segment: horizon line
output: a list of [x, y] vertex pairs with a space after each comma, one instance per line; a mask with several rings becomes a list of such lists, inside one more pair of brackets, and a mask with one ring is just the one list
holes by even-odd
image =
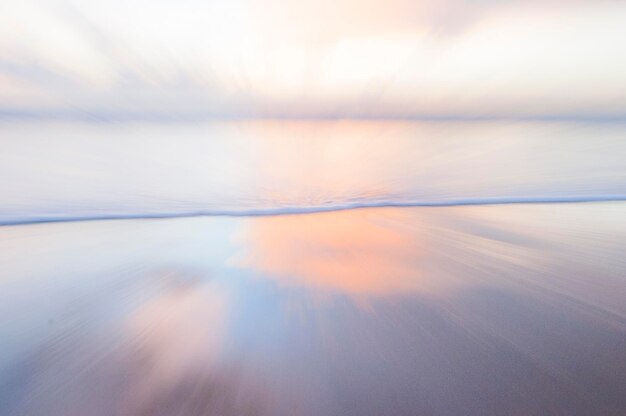
[[169, 112], [165, 111], [124, 111], [88, 110], [65, 109], [55, 110], [31, 110], [4, 108], [0, 108], [0, 121], [69, 121], [105, 123], [110, 122], [161, 122], [165, 123], [188, 122], [235, 121], [275, 120], [280, 121], [337, 121], [344, 120], [367, 121], [390, 121], [475, 122], [498, 121], [527, 122], [581, 122], [614, 123], [626, 122], [626, 113], [613, 113], [587, 114], [574, 113], [552, 114], [460, 114], [456, 113], [432, 114], [425, 113], [405, 114], [367, 114], [363, 113], [345, 114], [304, 113], [300, 114], [261, 113], [247, 112], [222, 114], [208, 111]]

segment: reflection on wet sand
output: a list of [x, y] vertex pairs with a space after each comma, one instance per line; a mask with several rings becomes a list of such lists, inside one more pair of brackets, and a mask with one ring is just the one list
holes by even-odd
[[267, 398], [261, 383], [255, 381], [255, 375], [243, 376], [243, 370], [238, 365], [226, 365], [219, 360], [223, 351], [228, 305], [225, 294], [218, 287], [181, 273], [168, 271], [151, 276], [145, 281], [152, 283], [153, 295], [146, 301], [127, 311], [122, 320], [90, 328], [78, 326], [58, 332], [28, 359], [9, 371], [14, 377], [7, 382], [14, 384], [15, 394], [10, 398], [13, 405], [8, 410], [8, 414], [97, 415], [213, 415], [252, 415], [265, 408]]
[[[286, 285], [304, 285], [315, 290], [332, 290], [354, 295], [384, 295], [426, 289], [434, 283], [421, 278], [423, 273], [420, 266], [425, 260], [427, 249], [413, 229], [399, 227], [413, 219], [420, 220], [406, 211], [390, 209], [373, 213], [369, 210], [344, 211], [310, 215], [297, 215], [259, 218], [251, 222], [244, 232], [241, 243], [250, 250], [237, 262], [241, 266], [248, 267], [261, 274], [276, 278]], [[412, 225], [419, 227], [418, 223]]]
[[[356, 297], [385, 296], [420, 293], [435, 296], [449, 296], [454, 292], [483, 284], [540, 290], [586, 298], [585, 303], [596, 297], [594, 304], [600, 308], [609, 308], [620, 314], [626, 313], [615, 291], [626, 296], [620, 284], [623, 266], [617, 253], [619, 236], [626, 232], [623, 226], [615, 223], [622, 211], [609, 204], [596, 204], [592, 209], [600, 214], [597, 218], [588, 218], [589, 206], [509, 206], [505, 208], [496, 206], [424, 209], [390, 208], [373, 208], [303, 215], [291, 215], [256, 218], [247, 222], [235, 240], [242, 248], [243, 254], [238, 255], [232, 263], [288, 287], [304, 286], [314, 292], [337, 292]], [[598, 274], [612, 285], [596, 285], [595, 280]], [[594, 241], [596, 235], [604, 241]], [[594, 285], [590, 294], [589, 285]]]
[[150, 413], [142, 409], [152, 406], [174, 386], [184, 385], [186, 379], [193, 375], [200, 377], [202, 372], [207, 372], [206, 377], [214, 377], [213, 372], [223, 341], [226, 312], [225, 300], [217, 288], [191, 286], [187, 284], [172, 288], [154, 299], [143, 304], [127, 318], [125, 336], [130, 340], [125, 352], [129, 352], [135, 357], [130, 357], [135, 364], [134, 371], [141, 377], [133, 382], [129, 400], [130, 414], [156, 414], [154, 408]]
[[377, 209], [263, 218], [207, 218], [38, 225], [0, 229], [0, 244], [11, 249], [0, 253], [0, 265], [6, 277], [0, 283], [0, 414], [14, 416], [257, 415], [261, 416], [370, 415], [623, 415], [626, 410], [626, 264], [621, 252], [626, 233], [623, 203], [595, 204]]

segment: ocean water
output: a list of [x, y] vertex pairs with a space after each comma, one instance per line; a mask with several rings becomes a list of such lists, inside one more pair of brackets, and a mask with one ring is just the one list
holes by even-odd
[[0, 155], [0, 223], [8, 224], [38, 221], [115, 217], [169, 216], [198, 214], [260, 214], [308, 211], [365, 206], [561, 201], [566, 200], [626, 200], [626, 123], [494, 122], [300, 121], [278, 121], [239, 121], [204, 123], [32, 123], [6, 122], [0, 125], [2, 151]]
[[440, 122], [229, 122], [204, 124], [4, 123], [0, 159], [0, 320], [0, 415], [286, 415], [622, 415], [626, 413], [626, 220], [626, 126], [620, 124]]

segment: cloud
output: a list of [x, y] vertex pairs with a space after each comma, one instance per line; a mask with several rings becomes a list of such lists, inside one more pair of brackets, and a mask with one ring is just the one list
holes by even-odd
[[626, 57], [616, 51], [614, 44], [626, 35], [623, 23], [626, 6], [621, 2], [547, 1], [478, 1], [344, 0], [338, 1], [237, 0], [226, 3], [189, 0], [178, 3], [155, 1], [56, 3], [29, 0], [0, 6], [3, 21], [0, 30], [0, 115], [22, 114], [77, 117], [86, 112], [102, 118], [220, 118], [228, 117], [345, 118], [383, 118], [562, 117], [621, 118], [626, 112]]

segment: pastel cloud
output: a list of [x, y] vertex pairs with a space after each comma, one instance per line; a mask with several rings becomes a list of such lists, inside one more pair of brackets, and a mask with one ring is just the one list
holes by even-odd
[[176, 3], [147, 0], [69, 3], [28, 0], [0, 5], [0, 106], [5, 112], [70, 113], [90, 112], [107, 116], [123, 114], [181, 114], [217, 117], [321, 117], [522, 116], [620, 116], [626, 112], [626, 55], [615, 46], [626, 36], [626, 3], [611, 1], [475, 1], [345, 0], [337, 1], [235, 0], [231, 2], [203, 2], [191, 0]]

